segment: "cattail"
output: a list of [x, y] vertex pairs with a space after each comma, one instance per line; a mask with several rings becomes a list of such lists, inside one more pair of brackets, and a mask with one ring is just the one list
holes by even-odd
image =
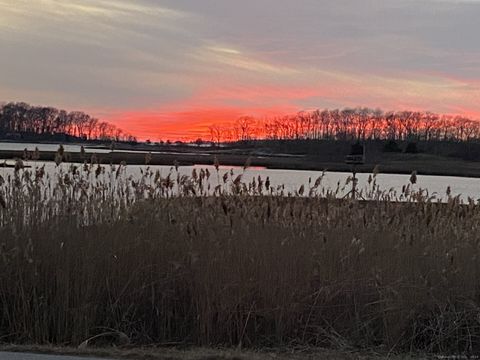
[[55, 155], [55, 157], [54, 161], [57, 166], [59, 166], [62, 162], [62, 157], [59, 153], [58, 151]]
[[299, 189], [298, 193], [301, 197], [304, 193], [305, 187], [304, 185], [301, 185], [300, 189]]
[[22, 160], [21, 159], [17, 159], [15, 163], [14, 171], [17, 172], [22, 169], [24, 169], [24, 164]]
[[115, 177], [117, 180], [120, 175], [122, 167], [122, 165], [120, 164], [117, 169], [116, 172]]
[[160, 172], [158, 169], [155, 173], [154, 182], [157, 183], [161, 180], [161, 177]]
[[35, 161], [40, 159], [40, 153], [38, 147], [35, 147], [35, 148], [34, 152], [32, 156], [32, 160], [36, 160]]
[[411, 184], [416, 184], [417, 180], [417, 172], [415, 171], [413, 171], [411, 175], [410, 180]]
[[35, 177], [36, 181], [38, 181], [43, 178], [43, 177], [45, 173], [45, 165], [43, 165], [43, 166], [37, 169], [36, 169], [35, 173]]
[[173, 181], [171, 179], [171, 174], [168, 174], [164, 181], [164, 184], [166, 188], [172, 188], [173, 186]]
[[258, 191], [261, 192], [263, 187], [263, 181], [260, 175], [259, 174], [257, 181], [258, 179]]
[[235, 179], [233, 182], [235, 185], [239, 185], [241, 181], [242, 175], [243, 174], [239, 174]]
[[149, 165], [152, 159], [152, 155], [151, 152], [148, 152], [145, 156], [145, 165]]

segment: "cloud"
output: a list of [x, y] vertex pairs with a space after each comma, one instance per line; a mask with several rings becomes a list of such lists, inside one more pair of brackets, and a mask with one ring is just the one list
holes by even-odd
[[[71, 0], [67, 1], [59, 0], [0, 0], [0, 7], [2, 8], [3, 18], [8, 15], [12, 15], [20, 17], [27, 17], [31, 16], [38, 17], [54, 16], [65, 17], [70, 17], [70, 20], [78, 21], [81, 18], [109, 19], [118, 17], [134, 19], [137, 21], [143, 21], [153, 18], [173, 19], [176, 20], [189, 17], [192, 15], [185, 12], [158, 5], [150, 4], [143, 4], [140, 2], [134, 2], [126, 0]], [[138, 15], [144, 16], [140, 19]]]
[[9, 85], [11, 95], [6, 100], [25, 100], [35, 102], [46, 101], [37, 88], [43, 88], [47, 92], [53, 94], [51, 102], [71, 107], [96, 107], [102, 104], [107, 107], [144, 105], [150, 101], [170, 101], [174, 95], [182, 96], [189, 91], [190, 83], [179, 90], [180, 83], [178, 73], [184, 70], [177, 60], [191, 45], [192, 40], [184, 31], [184, 24], [196, 21], [194, 15], [159, 5], [136, 1], [48, 0], [0, 0], [0, 43], [3, 53], [9, 56], [0, 56], [0, 77], [4, 86]]
[[443, 3], [460, 4], [471, 4], [480, 5], [480, 0], [424, 0], [422, 1], [433, 2]]
[[197, 50], [193, 55], [194, 58], [205, 63], [225, 65], [239, 70], [243, 70], [260, 73], [261, 74], [274, 74], [284, 76], [289, 76], [299, 73], [295, 68], [279, 64], [269, 61], [265, 61], [257, 58], [252, 54], [248, 54], [232, 47], [218, 46], [206, 46]]
[[87, 42], [105, 46], [111, 45], [115, 46], [119, 39], [119, 35], [158, 36], [158, 31], [181, 31], [178, 21], [190, 19], [194, 16], [188, 13], [153, 4], [145, 4], [124, 0], [113, 1], [109, 0], [71, 0], [67, 1], [59, 0], [0, 0], [0, 28], [10, 31], [2, 37], [6, 40], [13, 35], [15, 41], [26, 39], [55, 39], [59, 41], [71, 41], [75, 43], [83, 43]]

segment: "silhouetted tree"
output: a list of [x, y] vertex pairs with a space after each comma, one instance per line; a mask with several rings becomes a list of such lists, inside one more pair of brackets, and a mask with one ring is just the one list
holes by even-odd
[[242, 117], [233, 123], [231, 127], [214, 125], [209, 128], [212, 141], [218, 143], [222, 141], [241, 141], [259, 138], [274, 140], [281, 140], [324, 139], [350, 141], [363, 140], [422, 141], [475, 141], [480, 140], [480, 125], [477, 121], [464, 117], [434, 114], [430, 112], [413, 111], [385, 112], [379, 109], [359, 108], [346, 108], [331, 110], [318, 110], [260, 120], [247, 116]]
[[0, 104], [0, 138], [10, 134], [26, 134], [40, 137], [43, 136], [67, 135], [90, 140], [98, 139], [105, 140], [128, 141], [136, 141], [135, 137], [130, 134], [124, 132], [113, 125], [99, 120], [81, 111], [75, 111], [69, 112], [51, 107], [36, 106], [32, 106], [23, 102], [12, 103], [14, 102]]

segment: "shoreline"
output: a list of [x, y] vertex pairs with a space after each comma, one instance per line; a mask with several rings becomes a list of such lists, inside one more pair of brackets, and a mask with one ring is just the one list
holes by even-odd
[[[215, 157], [222, 166], [244, 167], [248, 162], [248, 167], [260, 167], [275, 170], [323, 171], [332, 172], [352, 172], [352, 166], [344, 163], [327, 161], [310, 156], [286, 156], [281, 154], [265, 155], [231, 154], [225, 152], [211, 153], [183, 153], [171, 151], [156, 153], [113, 151], [114, 152], [102, 153], [88, 152], [84, 154], [77, 152], [65, 152], [61, 161], [76, 163], [92, 162], [102, 164], [119, 164], [123, 162], [128, 165], [173, 166], [214, 165]], [[373, 173], [375, 168], [382, 174], [400, 174], [409, 175], [415, 171], [420, 175], [480, 178], [480, 163], [449, 158], [436, 157], [430, 155], [418, 154], [403, 158], [398, 157], [356, 166], [356, 173]], [[0, 150], [0, 159], [7, 160], [23, 159], [24, 151], [6, 150]], [[51, 151], [40, 151], [38, 161], [54, 161], [58, 153]]]

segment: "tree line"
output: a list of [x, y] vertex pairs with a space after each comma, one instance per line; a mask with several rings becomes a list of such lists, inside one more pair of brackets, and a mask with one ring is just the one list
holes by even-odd
[[242, 117], [228, 126], [213, 125], [209, 128], [211, 140], [216, 143], [232, 141], [242, 141], [259, 139], [278, 140], [306, 140], [310, 139], [317, 140], [324, 139], [349, 141], [364, 140], [455, 141], [471, 141], [480, 139], [480, 123], [464, 116], [441, 115], [430, 112], [412, 111], [396, 111], [385, 112], [379, 109], [359, 108], [345, 108], [347, 109], [323, 110], [318, 110], [306, 112], [300, 112], [296, 114], [266, 119], [260, 119], [248, 116]]
[[4, 104], [0, 104], [0, 137], [6, 137], [25, 134], [32, 135], [39, 137], [64, 135], [78, 138], [84, 140], [97, 140], [136, 141], [135, 137], [112, 124], [100, 120], [81, 111], [68, 111], [52, 107], [42, 106], [33, 106], [23, 102], [11, 102]]
[[[350, 141], [362, 140], [457, 141], [473, 141], [480, 140], [480, 122], [463, 116], [440, 115], [432, 112], [410, 111], [393, 111], [385, 112], [379, 109], [361, 108], [346, 108], [344, 109], [306, 111], [291, 115], [260, 119], [249, 116], [244, 116], [229, 124], [216, 124], [209, 127], [211, 141], [216, 143], [253, 140], [257, 139], [278, 140], [319, 140], [324, 139]], [[38, 137], [66, 135], [84, 140], [136, 141], [135, 137], [112, 124], [100, 120], [81, 111], [68, 111], [46, 106], [33, 106], [23, 102], [12, 102], [0, 105], [0, 138], [26, 134]]]

